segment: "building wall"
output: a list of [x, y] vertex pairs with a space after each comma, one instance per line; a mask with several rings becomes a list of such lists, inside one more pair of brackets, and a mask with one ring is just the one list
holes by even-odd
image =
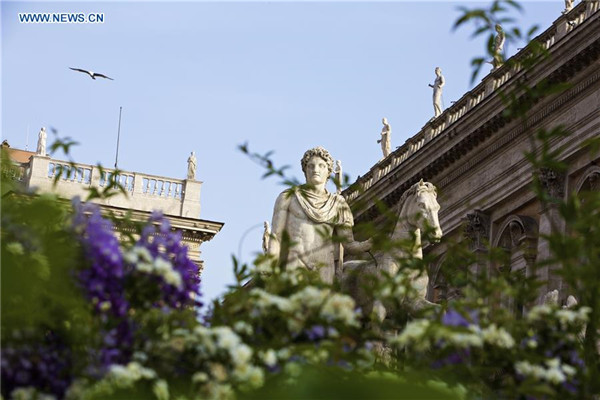
[[200, 244], [212, 239], [220, 231], [224, 224], [220, 222], [200, 219], [200, 190], [202, 182], [188, 179], [184, 180], [141, 173], [100, 168], [89, 164], [73, 163], [15, 149], [6, 148], [13, 163], [12, 167], [2, 171], [4, 175], [20, 183], [24, 189], [38, 193], [54, 193], [65, 200], [78, 196], [85, 201], [92, 188], [101, 192], [107, 188], [111, 174], [122, 185], [126, 193], [120, 193], [114, 196], [96, 198], [89, 201], [99, 204], [103, 213], [111, 214], [124, 222], [116, 225], [117, 234], [122, 234], [131, 229], [124, 221], [127, 215], [134, 221], [146, 221], [153, 210], [162, 211], [171, 223], [172, 229], [181, 233], [183, 242], [188, 248], [188, 255], [202, 270], [204, 266], [201, 256]]
[[[484, 252], [486, 243], [505, 248], [511, 255], [511, 269], [518, 273], [531, 274], [531, 263], [549, 258], [548, 246], [538, 235], [565, 229], [554, 208], [543, 208], [531, 189], [534, 174], [539, 173], [546, 188], [552, 195], [561, 198], [582, 188], [597, 188], [599, 156], [581, 147], [585, 140], [600, 136], [600, 14], [596, 2], [582, 2], [566, 16], [559, 17], [550, 28], [538, 37], [552, 57], [539, 60], [531, 71], [526, 71], [506, 64], [485, 77], [482, 82], [388, 157], [377, 164], [357, 181], [357, 185], [343, 193], [353, 208], [356, 221], [382, 221], [374, 202], [379, 199], [392, 208], [405, 190], [420, 179], [432, 182], [439, 189], [440, 223], [445, 237], [458, 240], [469, 240], [473, 252]], [[519, 81], [532, 88], [544, 81], [569, 84], [567, 91], [545, 97], [530, 108], [524, 121], [505, 116], [501, 94], [515, 90]], [[562, 125], [571, 135], [551, 140], [552, 149], [562, 149], [561, 157], [569, 166], [565, 175], [554, 171], [535, 171], [524, 153], [540, 150], [532, 139], [539, 129], [549, 130]], [[453, 290], [446, 288], [439, 270], [443, 265], [445, 244], [428, 246], [424, 251], [437, 256], [438, 262], [431, 266], [429, 299], [449, 295]], [[538, 273], [547, 283], [540, 293], [559, 288], [562, 300], [568, 295], [568, 290], [552, 271], [552, 265]], [[468, 266], [474, 274], [491, 266], [487, 265]], [[525, 56], [529, 50], [525, 47], [514, 59]]]

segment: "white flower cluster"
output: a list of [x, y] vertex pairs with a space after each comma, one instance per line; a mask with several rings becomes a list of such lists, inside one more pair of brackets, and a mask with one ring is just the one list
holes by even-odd
[[546, 321], [549, 317], [554, 316], [560, 323], [563, 328], [565, 328], [569, 325], [580, 325], [588, 322], [588, 315], [592, 310], [588, 307], [581, 307], [577, 310], [565, 309], [567, 308], [560, 309], [544, 304], [532, 308], [527, 315], [527, 319], [529, 322]]
[[558, 358], [554, 358], [545, 361], [546, 366], [540, 365], [532, 364], [527, 361], [522, 361], [515, 363], [515, 370], [520, 374], [527, 377], [532, 377], [539, 380], [543, 380], [555, 384], [559, 384], [563, 382], [568, 378], [576, 374], [576, 369], [572, 366], [568, 364], [562, 364]]
[[36, 388], [32, 387], [20, 387], [14, 390], [13, 390], [10, 396], [10, 399], [17, 400], [56, 400], [56, 397], [54, 395], [46, 394], [38, 392]]
[[425, 335], [429, 329], [431, 324], [429, 320], [422, 319], [418, 319], [408, 323], [403, 331], [397, 336], [391, 340], [391, 343], [403, 347], [412, 344], [414, 345], [416, 350], [422, 351], [428, 349], [430, 345], [428, 340], [426, 340]]
[[[168, 400], [170, 395], [168, 384], [165, 380], [159, 379], [155, 371], [145, 367], [139, 361], [133, 361], [125, 365], [114, 364], [110, 366], [108, 371], [104, 378], [91, 384], [84, 379], [74, 381], [66, 393], [65, 398], [69, 400], [95, 398], [113, 398], [116, 390], [134, 388], [139, 381], [145, 380], [152, 384], [152, 389], [157, 400]], [[138, 356], [143, 353], [135, 353]]]
[[234, 331], [239, 334], [244, 334], [249, 336], [253, 334], [253, 328], [251, 325], [244, 321], [238, 321], [234, 323], [233, 328]]
[[25, 253], [23, 245], [19, 242], [9, 242], [6, 246], [6, 250], [11, 253], [15, 255], [22, 255]]
[[317, 314], [322, 318], [329, 322], [340, 322], [347, 325], [354, 326], [358, 326], [357, 312], [355, 310], [355, 302], [351, 297], [333, 292], [329, 289], [323, 289], [312, 286], [308, 286], [287, 298], [272, 294], [260, 288], [255, 288], [250, 291], [251, 296], [255, 299], [255, 307], [251, 312], [251, 317], [257, 317], [263, 315], [274, 308], [282, 312], [289, 313], [288, 324], [288, 328], [294, 332], [298, 332], [303, 329], [304, 323], [309, 316]]
[[112, 381], [119, 387], [131, 387], [136, 382], [142, 379], [152, 379], [156, 378], [156, 372], [151, 369], [143, 367], [140, 363], [133, 361], [124, 366], [115, 364], [110, 366], [108, 374], [108, 378]]
[[[201, 349], [209, 362], [210, 368], [210, 375], [218, 382], [224, 382], [230, 379], [244, 387], [256, 388], [262, 386], [264, 379], [264, 374], [262, 369], [253, 365], [251, 361], [253, 353], [252, 349], [247, 345], [243, 343], [237, 334], [230, 328], [226, 326], [221, 326], [209, 328], [197, 326], [191, 334], [183, 336], [187, 342], [196, 344], [196, 348]], [[194, 375], [193, 380], [199, 382], [206, 382], [210, 381], [208, 376], [204, 371], [200, 371]], [[219, 355], [224, 353], [228, 355], [229, 360], [221, 360], [223, 363], [217, 361]], [[231, 371], [228, 371], [227, 365], [231, 365]], [[218, 390], [222, 390], [217, 388], [213, 388], [209, 391]], [[184, 332], [178, 331], [179, 335]]]
[[170, 397], [168, 384], [165, 380], [161, 379], [160, 379], [155, 382], [154, 383], [152, 389], [154, 394], [158, 400], [169, 400]]
[[399, 269], [394, 275], [384, 278], [383, 283], [374, 293], [375, 298], [381, 301], [389, 301], [403, 303], [409, 303], [421, 300], [427, 289], [428, 281], [427, 276], [417, 270]]
[[408, 323], [402, 333], [391, 340], [392, 343], [400, 346], [413, 345], [415, 349], [421, 351], [429, 348], [432, 342], [438, 343], [442, 343], [446, 346], [456, 346], [460, 348], [474, 347], [479, 348], [483, 347], [486, 343], [492, 346], [507, 349], [514, 347], [515, 341], [509, 332], [492, 324], [483, 329], [474, 324], [470, 325], [464, 330], [459, 331], [451, 327], [443, 326], [433, 326], [429, 320], [420, 319]]
[[508, 349], [514, 347], [515, 341], [508, 331], [502, 328], [498, 328], [495, 324], [492, 324], [487, 327], [481, 331], [481, 335], [484, 341], [492, 345], [500, 348], [504, 348]]
[[124, 253], [124, 260], [134, 266], [138, 271], [157, 275], [163, 278], [165, 282], [178, 288], [181, 288], [183, 282], [181, 275], [178, 271], [174, 270], [172, 264], [167, 260], [161, 257], [153, 258], [149, 251], [145, 247], [139, 246], [135, 246]]
[[277, 354], [273, 349], [269, 349], [266, 351], [260, 351], [259, 356], [266, 366], [270, 367], [274, 367], [277, 363], [278, 359]]
[[330, 296], [331, 291], [328, 289], [322, 289], [312, 286], [307, 286], [298, 292], [292, 295], [290, 298], [291, 303], [293, 304], [295, 309], [315, 309], [321, 307], [324, 303], [326, 299]]
[[457, 332], [451, 329], [445, 327], [436, 331], [436, 339], [444, 339], [447, 346], [448, 345], [454, 345], [460, 348], [477, 347], [483, 347], [484, 343], [483, 331], [477, 325], [471, 325], [467, 328], [469, 332]]
[[265, 310], [274, 307], [280, 311], [285, 312], [292, 312], [293, 306], [289, 299], [280, 296], [274, 295], [262, 289], [258, 288], [254, 288], [250, 291], [250, 295], [256, 300], [254, 304], [259, 308], [253, 313], [255, 317], [262, 314]]
[[355, 310], [355, 302], [350, 296], [334, 293], [326, 301], [321, 310], [321, 316], [329, 322], [338, 321], [350, 326], [360, 326], [357, 317], [357, 313]]

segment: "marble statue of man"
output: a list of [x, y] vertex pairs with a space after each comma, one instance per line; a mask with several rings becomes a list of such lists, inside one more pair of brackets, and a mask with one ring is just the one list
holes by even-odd
[[562, 12], [562, 14], [566, 14], [571, 10], [573, 9], [574, 1], [575, 0], [565, 0], [565, 8]]
[[264, 253], [266, 254], [268, 253], [268, 249], [269, 241], [271, 234], [271, 230], [270, 225], [268, 221], [264, 221], [264, 228], [262, 240], [262, 248]]
[[436, 66], [435, 70], [436, 78], [433, 85], [429, 84], [430, 87], [433, 88], [433, 104], [435, 113], [434, 118], [438, 117], [442, 112], [442, 89], [445, 84], [445, 80], [442, 74], [441, 68]]
[[334, 243], [333, 237], [340, 238], [346, 251], [355, 254], [367, 251], [371, 248], [371, 241], [358, 242], [354, 240], [352, 229], [354, 221], [349, 207], [342, 195], [329, 193], [325, 187], [327, 182], [333, 171], [333, 159], [327, 150], [321, 147], [316, 147], [305, 152], [301, 164], [306, 180], [306, 184], [286, 190], [278, 196], [274, 208], [272, 223], [272, 232], [268, 248], [268, 254], [278, 259], [287, 269], [304, 268], [319, 272], [320, 277], [324, 282], [333, 283], [335, 271], [334, 249], [338, 243]]
[[494, 40], [494, 44], [493, 55], [494, 58], [492, 62], [494, 69], [499, 68], [503, 63], [503, 59], [502, 52], [504, 47], [505, 41], [505, 34], [500, 24], [496, 24], [495, 29], [497, 34]]
[[391, 150], [391, 128], [385, 116], [382, 120], [383, 126], [381, 133], [381, 138], [376, 143], [381, 143], [381, 147], [384, 159], [390, 154]]
[[342, 164], [341, 160], [336, 160], [336, 166], [334, 170], [335, 177], [336, 183], [336, 193], [339, 194], [342, 192], [343, 174]]
[[47, 155], [46, 148], [46, 140], [47, 136], [45, 127], [42, 127], [38, 135], [37, 149], [36, 153], [41, 156], [45, 156]]
[[196, 179], [196, 172], [197, 162], [194, 151], [192, 151], [187, 161], [188, 163], [187, 175], [187, 179], [194, 180]]

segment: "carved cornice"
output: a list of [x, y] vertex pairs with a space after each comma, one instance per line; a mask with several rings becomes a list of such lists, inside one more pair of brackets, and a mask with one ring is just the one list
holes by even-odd
[[[487, 139], [511, 121], [503, 115], [503, 109], [494, 114], [488, 120], [466, 135], [451, 148], [438, 156], [428, 164], [424, 166], [409, 179], [399, 184], [390, 192], [380, 199], [389, 206], [395, 205], [397, 201], [405, 190], [420, 179], [429, 180], [471, 151], [476, 146]], [[528, 117], [525, 124], [520, 124], [506, 134], [491, 146], [477, 153], [466, 163], [450, 173], [439, 182], [435, 182], [438, 187], [445, 187], [450, 182], [470, 170], [477, 164], [517, 137], [538, 124], [545, 118], [576, 97], [588, 88], [600, 81], [600, 70], [595, 73], [575, 86], [571, 88], [537, 112]], [[600, 39], [593, 42], [562, 65], [549, 76], [548, 80], [553, 83], [560, 83], [573, 77], [577, 72], [595, 62], [600, 58]], [[393, 181], [400, 181], [403, 177], [403, 170], [409, 164], [403, 163], [395, 168], [383, 179], [370, 188], [366, 192], [375, 190], [382, 185], [386, 185]], [[356, 216], [356, 222], [362, 222], [375, 219], [380, 213], [374, 205]], [[439, 143], [440, 137], [436, 137], [430, 144]], [[412, 159], [419, 154], [412, 154]], [[477, 113], [476, 109], [470, 111]], [[350, 201], [352, 207], [354, 202]], [[446, 140], [450, 140], [449, 135]], [[456, 136], [460, 136], [459, 132]]]
[[524, 125], [520, 124], [512, 130], [505, 134], [491, 146], [480, 151], [471, 158], [463, 165], [444, 178], [440, 183], [440, 187], [444, 187], [457, 178], [473, 168], [477, 164], [486, 159], [503, 147], [514, 140], [519, 136], [529, 129], [533, 127], [545, 118], [569, 101], [574, 99], [584, 90], [600, 80], [600, 71], [589, 78], [572, 88], [554, 101], [527, 119]]

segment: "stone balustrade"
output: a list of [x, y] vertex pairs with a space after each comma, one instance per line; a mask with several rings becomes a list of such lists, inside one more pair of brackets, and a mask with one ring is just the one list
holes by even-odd
[[118, 183], [124, 188], [126, 192], [104, 199], [94, 199], [93, 201], [101, 204], [143, 211], [161, 210], [166, 214], [194, 218], [200, 218], [200, 190], [202, 182], [191, 180], [180, 180], [146, 174], [109, 169], [102, 169], [97, 166], [76, 163], [72, 163], [43, 156], [33, 155], [29, 163], [29, 173], [26, 182], [28, 188], [36, 188], [41, 192], [53, 192], [69, 198], [78, 196], [84, 199], [89, 195], [89, 189], [94, 188], [101, 191], [108, 187], [111, 181]]
[[28, 170], [26, 165], [9, 165], [7, 164], [2, 166], [2, 170], [1, 172], [3, 177], [14, 181], [21, 182], [25, 181], [28, 174]]
[[[353, 201], [363, 192], [367, 190], [398, 166], [403, 163], [430, 141], [444, 133], [450, 131], [450, 127], [462, 118], [471, 110], [487, 99], [520, 72], [522, 68], [520, 61], [530, 56], [532, 51], [529, 47], [525, 47], [511, 58], [511, 63], [507, 63], [491, 72], [474, 88], [445, 110], [442, 114], [428, 122], [417, 134], [410, 138], [387, 157], [375, 165], [363, 176], [359, 178], [354, 186], [343, 193], [349, 201]], [[600, 9], [600, 0], [587, 0], [580, 3], [568, 13], [559, 17], [551, 27], [534, 39], [548, 50], [562, 39], [566, 35]]]

